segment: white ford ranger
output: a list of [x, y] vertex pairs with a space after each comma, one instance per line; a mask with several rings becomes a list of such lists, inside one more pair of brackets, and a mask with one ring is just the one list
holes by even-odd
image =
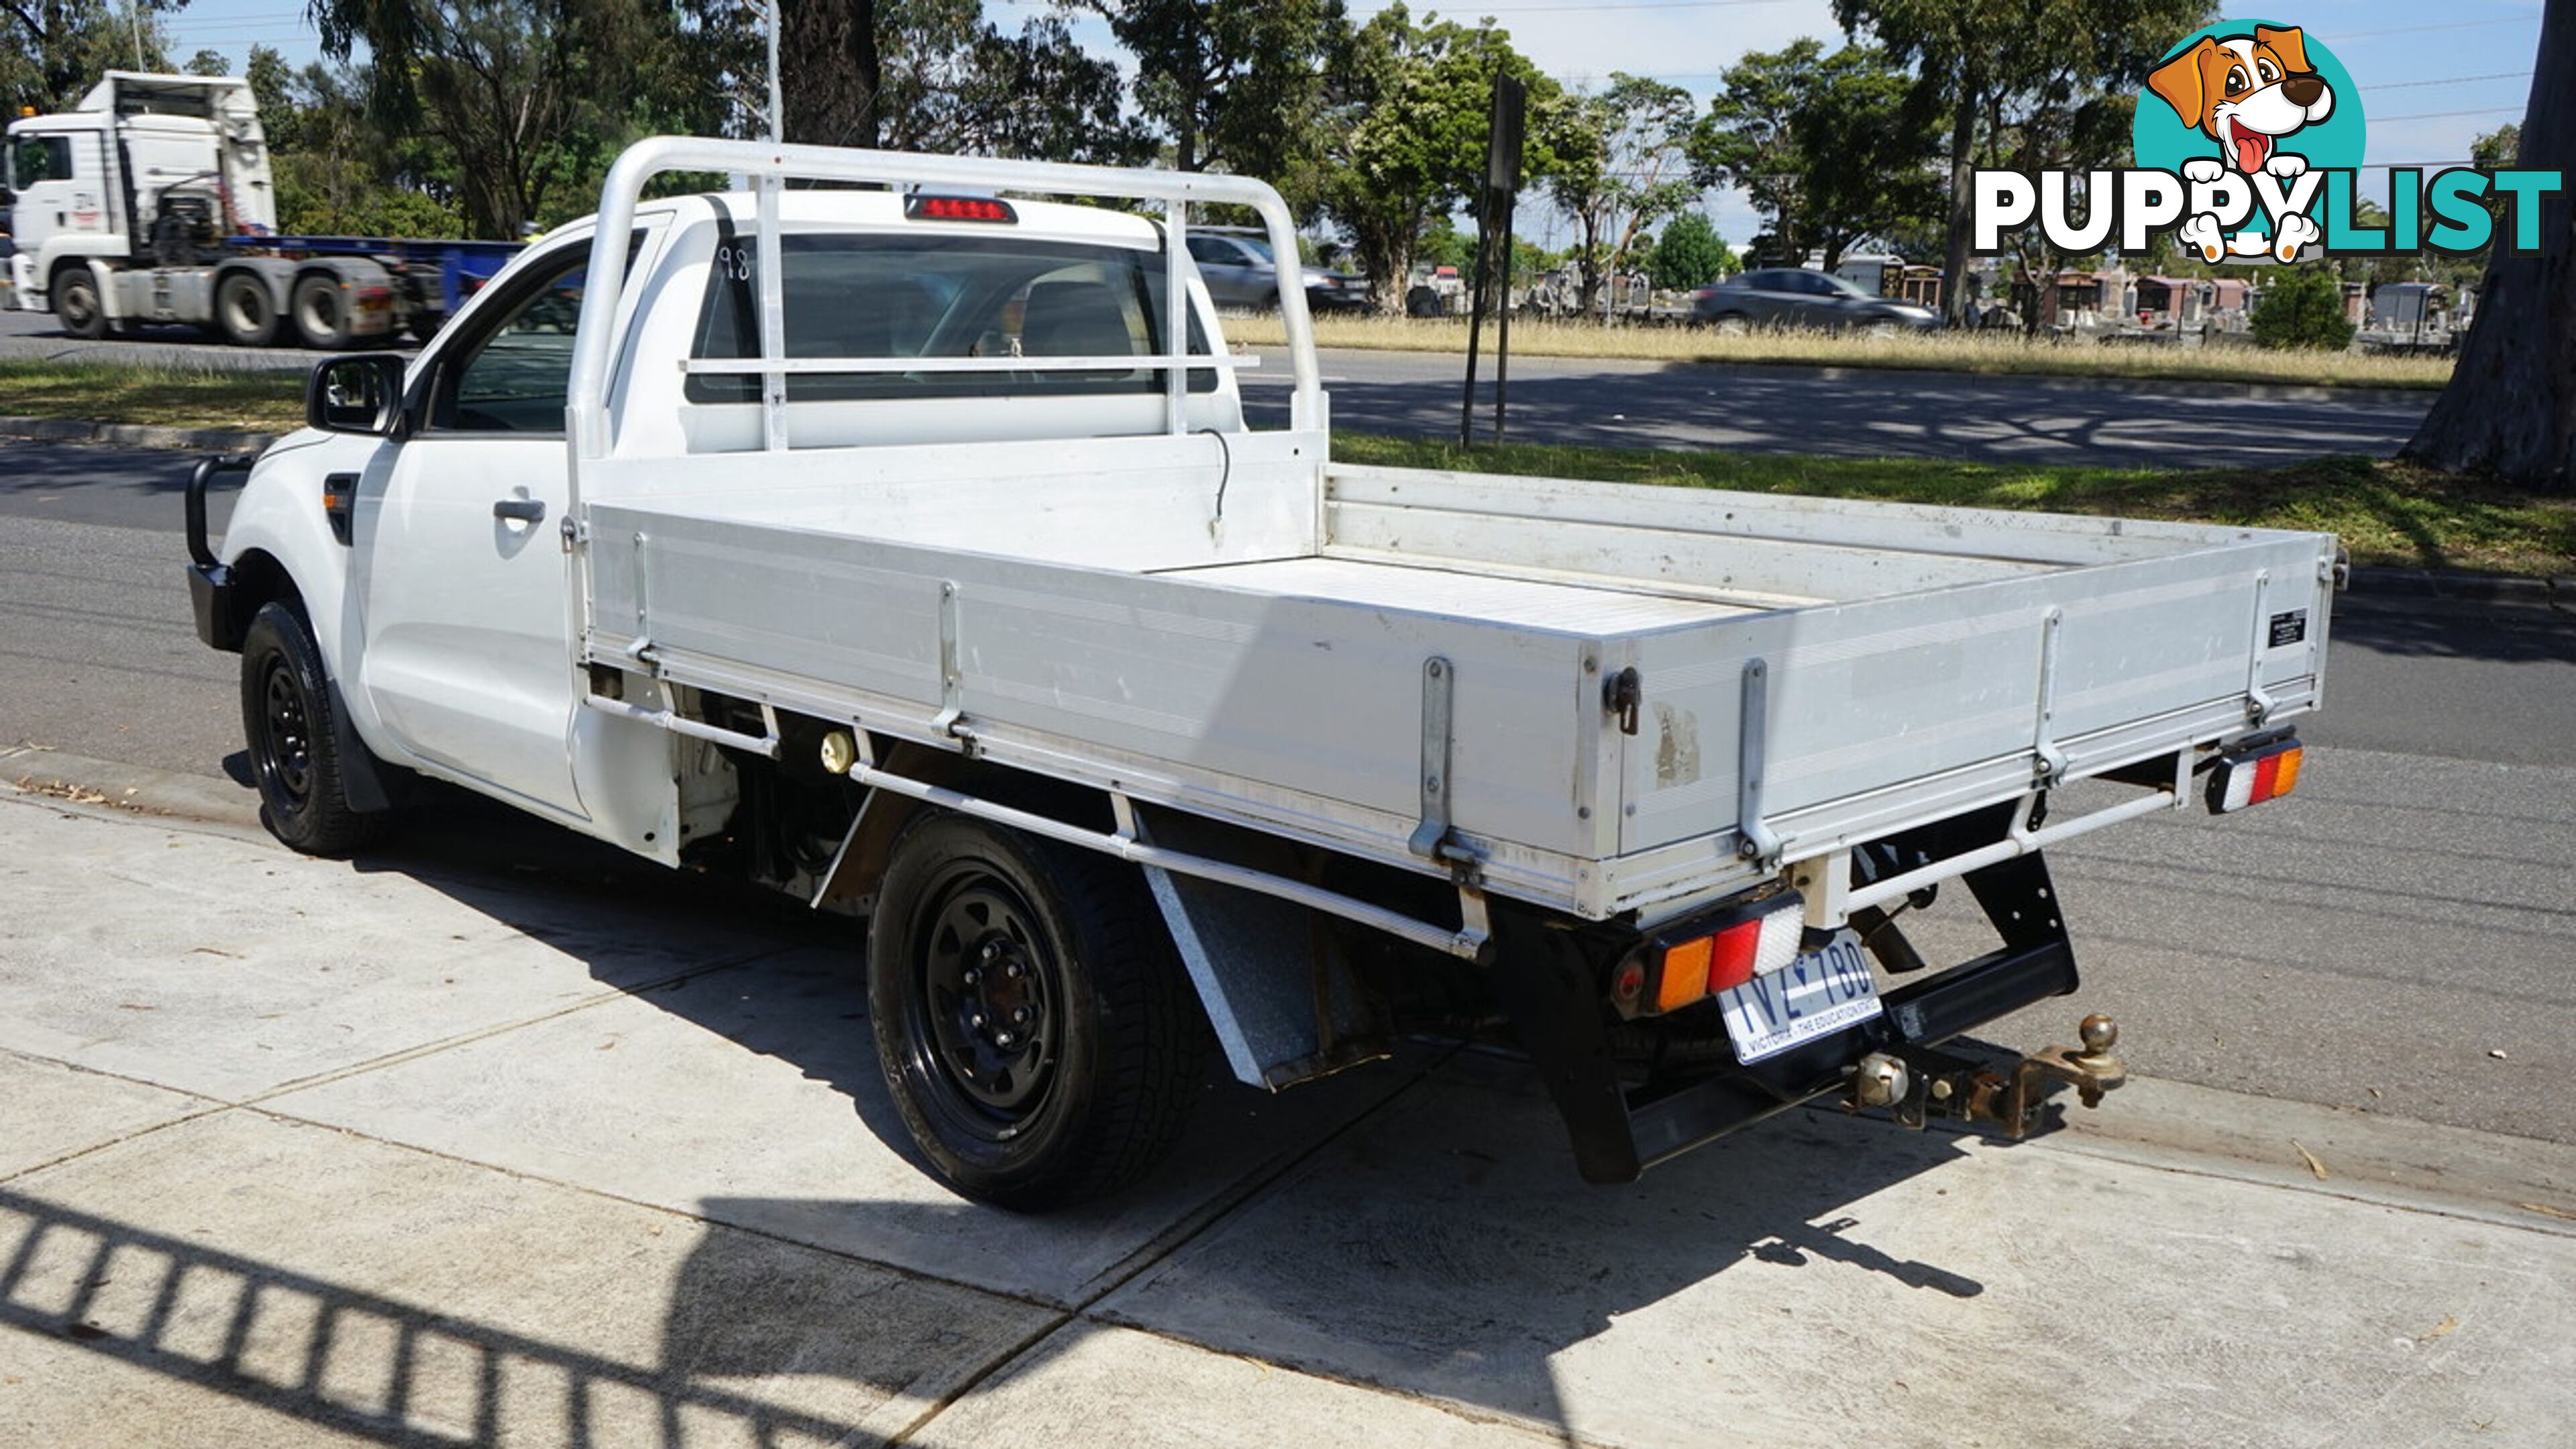
[[[1189, 201], [1251, 207], [1287, 256], [1294, 232], [1275, 193], [1248, 179], [661, 138], [623, 156], [595, 217], [533, 244], [416, 357], [345, 356], [316, 368], [306, 428], [258, 457], [217, 552], [203, 523], [211, 460], [190, 487], [192, 587], [202, 637], [242, 656], [244, 722], [268, 823], [284, 842], [320, 854], [362, 849], [418, 774], [462, 785], [669, 865], [736, 870], [864, 920], [870, 1017], [885, 1076], [923, 1155], [960, 1192], [1034, 1209], [1119, 1187], [1168, 1149], [1200, 1088], [1205, 1043], [1244, 1081], [1276, 1089], [1378, 1056], [1414, 1032], [1487, 1037], [1527, 1052], [1566, 1118], [1580, 1172], [1605, 1183], [1782, 1108], [1831, 1093], [1912, 1126], [1945, 1114], [2022, 1129], [2054, 1084], [2092, 1100], [2120, 1079], [2110, 1024], [2002, 1068], [1951, 1039], [2078, 982], [2042, 848], [2155, 810], [2240, 808], [2291, 790], [2302, 754], [2284, 722], [2318, 701], [2337, 549], [2326, 536], [1335, 465], [1304, 298], [1286, 290], [1288, 428], [1248, 429], [1243, 378], [1184, 246]], [[1995, 948], [1962, 962], [1926, 962], [1894, 922], [1955, 878], [1995, 926]], [[640, 202], [647, 181], [672, 170], [741, 174], [748, 191]], [[786, 190], [790, 178], [882, 188]]]

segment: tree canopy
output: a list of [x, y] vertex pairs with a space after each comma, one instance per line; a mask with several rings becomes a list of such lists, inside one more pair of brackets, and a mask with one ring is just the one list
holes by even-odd
[[7, 101], [12, 119], [24, 105], [44, 114], [69, 110], [110, 68], [166, 71], [174, 68], [158, 18], [182, 9], [188, 0], [125, 0], [124, 10], [113, 9], [103, 0], [0, 0], [0, 32], [8, 41], [0, 50], [0, 98]]
[[1704, 184], [1730, 184], [1742, 189], [1769, 223], [1773, 251], [1793, 264], [1820, 250], [1826, 270], [1834, 269], [1848, 245], [1864, 236], [1916, 225], [1939, 206], [1939, 186], [1932, 169], [1937, 140], [1929, 111], [1908, 73], [1883, 50], [1848, 45], [1827, 56], [1819, 42], [1804, 38], [1777, 52], [1751, 54], [1729, 70], [1688, 145], [1698, 180]]
[[1508, 33], [1487, 22], [1473, 27], [1435, 19], [1419, 26], [1400, 2], [1363, 25], [1334, 75], [1321, 176], [1323, 205], [1352, 237], [1353, 253], [1381, 310], [1398, 311], [1417, 244], [1434, 220], [1466, 206], [1482, 186], [1494, 78], [1511, 73], [1527, 86], [1524, 172], [1535, 180], [1554, 173], [1565, 134], [1561, 89], [1511, 46]]
[[1600, 93], [1567, 97], [1562, 107], [1556, 168], [1546, 183], [1548, 193], [1575, 227], [1573, 257], [1579, 281], [1578, 310], [1588, 313], [1595, 307], [1603, 276], [1633, 264], [1639, 232], [1693, 203], [1698, 192], [1686, 154], [1695, 103], [1687, 90], [1648, 78], [1614, 72], [1609, 87]]
[[1736, 257], [1704, 213], [1690, 209], [1672, 220], [1656, 243], [1647, 266], [1656, 287], [1669, 290], [1691, 290], [1707, 285], [1736, 269]]

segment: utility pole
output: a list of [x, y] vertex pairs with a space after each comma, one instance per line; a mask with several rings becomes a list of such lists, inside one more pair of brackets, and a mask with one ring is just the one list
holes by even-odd
[[1498, 233], [1501, 258], [1500, 310], [1498, 316], [1496, 439], [1502, 435], [1507, 401], [1508, 320], [1510, 309], [1511, 245], [1510, 232], [1521, 171], [1526, 86], [1506, 73], [1495, 77], [1489, 134], [1488, 167], [1478, 209], [1479, 233], [1471, 302], [1470, 336], [1466, 362], [1460, 438], [1462, 447], [1472, 445], [1474, 397], [1480, 335]]
[[781, 0], [769, 0], [765, 3], [768, 98], [768, 138], [774, 145], [783, 142], [783, 109], [780, 72]]

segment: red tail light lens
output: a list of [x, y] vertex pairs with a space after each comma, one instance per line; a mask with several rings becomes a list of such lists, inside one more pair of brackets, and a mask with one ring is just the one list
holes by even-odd
[[916, 219], [1005, 223], [1016, 223], [1016, 213], [1008, 203], [994, 199], [916, 195], [907, 203], [907, 215]]

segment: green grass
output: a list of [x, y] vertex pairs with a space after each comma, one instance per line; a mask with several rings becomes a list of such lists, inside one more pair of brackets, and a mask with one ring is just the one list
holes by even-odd
[[305, 375], [294, 371], [240, 371], [181, 366], [0, 360], [0, 416], [43, 416], [102, 422], [284, 433], [302, 424]]
[[1447, 442], [1337, 433], [1333, 456], [1344, 462], [2021, 510], [2325, 531], [2338, 534], [2358, 565], [2481, 570], [2532, 576], [2576, 573], [2576, 499], [2528, 494], [2470, 477], [2359, 457], [2327, 457], [2276, 469], [2163, 470], [1612, 449], [1534, 444], [1481, 445], [1469, 451]]
[[[2013, 334], [1944, 331], [1879, 338], [1768, 330], [1730, 337], [1693, 327], [1602, 327], [1592, 323], [1514, 319], [1511, 342], [1515, 354], [1737, 365], [1843, 366], [1996, 375], [2066, 376], [2439, 390], [2451, 374], [2450, 360], [2304, 351], [2266, 351], [2246, 346], [2106, 345], [2097, 341], [2028, 339]], [[1331, 315], [1315, 318], [1317, 343], [1326, 347], [1464, 352], [1469, 328], [1463, 320]], [[1284, 328], [1275, 313], [1229, 318], [1225, 333], [1233, 342], [1275, 346], [1284, 342]], [[1493, 347], [1493, 328], [1488, 324], [1482, 346]]]

